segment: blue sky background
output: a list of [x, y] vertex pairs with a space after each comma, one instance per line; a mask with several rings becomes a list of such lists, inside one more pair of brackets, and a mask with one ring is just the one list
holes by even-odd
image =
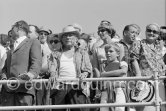
[[70, 24], [75, 23], [80, 24], [83, 28], [83, 32], [90, 33], [97, 33], [97, 28], [101, 20], [106, 20], [110, 21], [117, 31], [120, 36], [122, 36], [122, 32], [125, 25], [129, 24], [134, 23], [138, 24], [141, 28], [142, 32], [141, 36], [144, 37], [145, 26], [150, 23], [157, 23], [160, 25], [165, 25], [166, 2], [165, 0], [0, 0], [0, 33], [7, 33], [15, 22], [19, 20], [25, 20], [30, 24], [34, 24], [40, 27], [45, 26], [53, 30], [54, 33], [58, 33], [61, 32], [63, 27]]

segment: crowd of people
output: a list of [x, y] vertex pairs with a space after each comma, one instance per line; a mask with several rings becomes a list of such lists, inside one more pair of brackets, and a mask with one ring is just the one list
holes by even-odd
[[[157, 72], [158, 76], [165, 76], [166, 52], [166, 26], [160, 26], [154, 23], [146, 25], [145, 36], [140, 38], [140, 34], [142, 31], [138, 24], [130, 24], [125, 26], [123, 31], [123, 37], [120, 37], [111, 23], [110, 21], [104, 20], [100, 22], [97, 31], [98, 36], [96, 36], [92, 33], [90, 34], [84, 33], [82, 28], [78, 23], [70, 24], [64, 27], [60, 33], [52, 33], [52, 30], [45, 27], [38, 28], [40, 27], [30, 24], [23, 20], [15, 22], [7, 34], [0, 34], [0, 80], [20, 80], [16, 83], [9, 83], [1, 85], [0, 96], [0, 106], [23, 106], [46, 105], [82, 104], [93, 104], [116, 103], [121, 104], [131, 102], [151, 102], [155, 101], [154, 81], [150, 80], [124, 81], [121, 80], [117, 81], [83, 81], [87, 78], [94, 78], [137, 77], [153, 77]], [[49, 111], [149, 111], [156, 111], [155, 106], [140, 106], [124, 107], [118, 107], [83, 108], [57, 109], [47, 109]], [[166, 101], [165, 92], [165, 84], [164, 80], [159, 80], [159, 101]], [[162, 105], [159, 110], [166, 111], [166, 105]], [[40, 82], [31, 82], [34, 80], [41, 80]], [[44, 111], [45, 109], [39, 109], [35, 111]], [[47, 82], [42, 81], [48, 78]], [[19, 81], [25, 81], [22, 83]]]

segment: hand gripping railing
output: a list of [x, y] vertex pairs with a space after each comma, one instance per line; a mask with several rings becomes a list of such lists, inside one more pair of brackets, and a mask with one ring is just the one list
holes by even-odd
[[[156, 111], [160, 111], [160, 105], [162, 105], [166, 104], [166, 101], [163, 102], [159, 101], [159, 96], [158, 83], [159, 79], [164, 80], [162, 79], [166, 79], [166, 77], [164, 76], [160, 76], [159, 78], [157, 71], [154, 76], [148, 77], [123, 77], [105, 78], [88, 78], [81, 81], [117, 81], [121, 80], [125, 81], [138, 80], [154, 80], [155, 94], [155, 101], [153, 102], [135, 103], [123, 103], [125, 104], [116, 103], [98, 104], [81, 104], [63, 105], [47, 105], [29, 106], [4, 106], [0, 107], [0, 110], [26, 110], [43, 109], [59, 109], [76, 108], [89, 108], [106, 107], [111, 107], [134, 106], [156, 106]], [[16, 83], [18, 82], [18, 80], [0, 80], [0, 84], [5, 84], [9, 82]], [[48, 82], [48, 79], [35, 79], [31, 81], [32, 83], [41, 82]], [[57, 82], [68, 81], [79, 81], [79, 79], [70, 79], [66, 80], [62, 79], [57, 79]], [[24, 83], [27, 81], [19, 81], [20, 83]]]

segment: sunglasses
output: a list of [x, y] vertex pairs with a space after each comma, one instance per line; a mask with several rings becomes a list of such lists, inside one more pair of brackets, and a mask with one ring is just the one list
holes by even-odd
[[153, 32], [153, 34], [159, 34], [159, 31], [148, 29], [145, 31], [150, 33]]
[[54, 43], [55, 44], [56, 44], [60, 41], [58, 40], [50, 40], [50, 44]]
[[102, 29], [98, 31], [98, 35], [100, 33], [106, 32], [104, 31], [109, 31], [106, 29]]
[[43, 35], [47, 36], [49, 34], [42, 32], [38, 34]]

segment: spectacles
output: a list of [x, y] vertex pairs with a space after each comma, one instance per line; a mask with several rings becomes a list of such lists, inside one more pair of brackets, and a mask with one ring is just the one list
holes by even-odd
[[50, 40], [50, 44], [54, 43], [55, 44], [56, 44], [60, 41], [58, 40]]
[[155, 34], [159, 34], [159, 31], [148, 29], [145, 31], [150, 33], [153, 32]]
[[43, 35], [47, 36], [48, 34], [44, 32], [42, 32], [38, 34]]

